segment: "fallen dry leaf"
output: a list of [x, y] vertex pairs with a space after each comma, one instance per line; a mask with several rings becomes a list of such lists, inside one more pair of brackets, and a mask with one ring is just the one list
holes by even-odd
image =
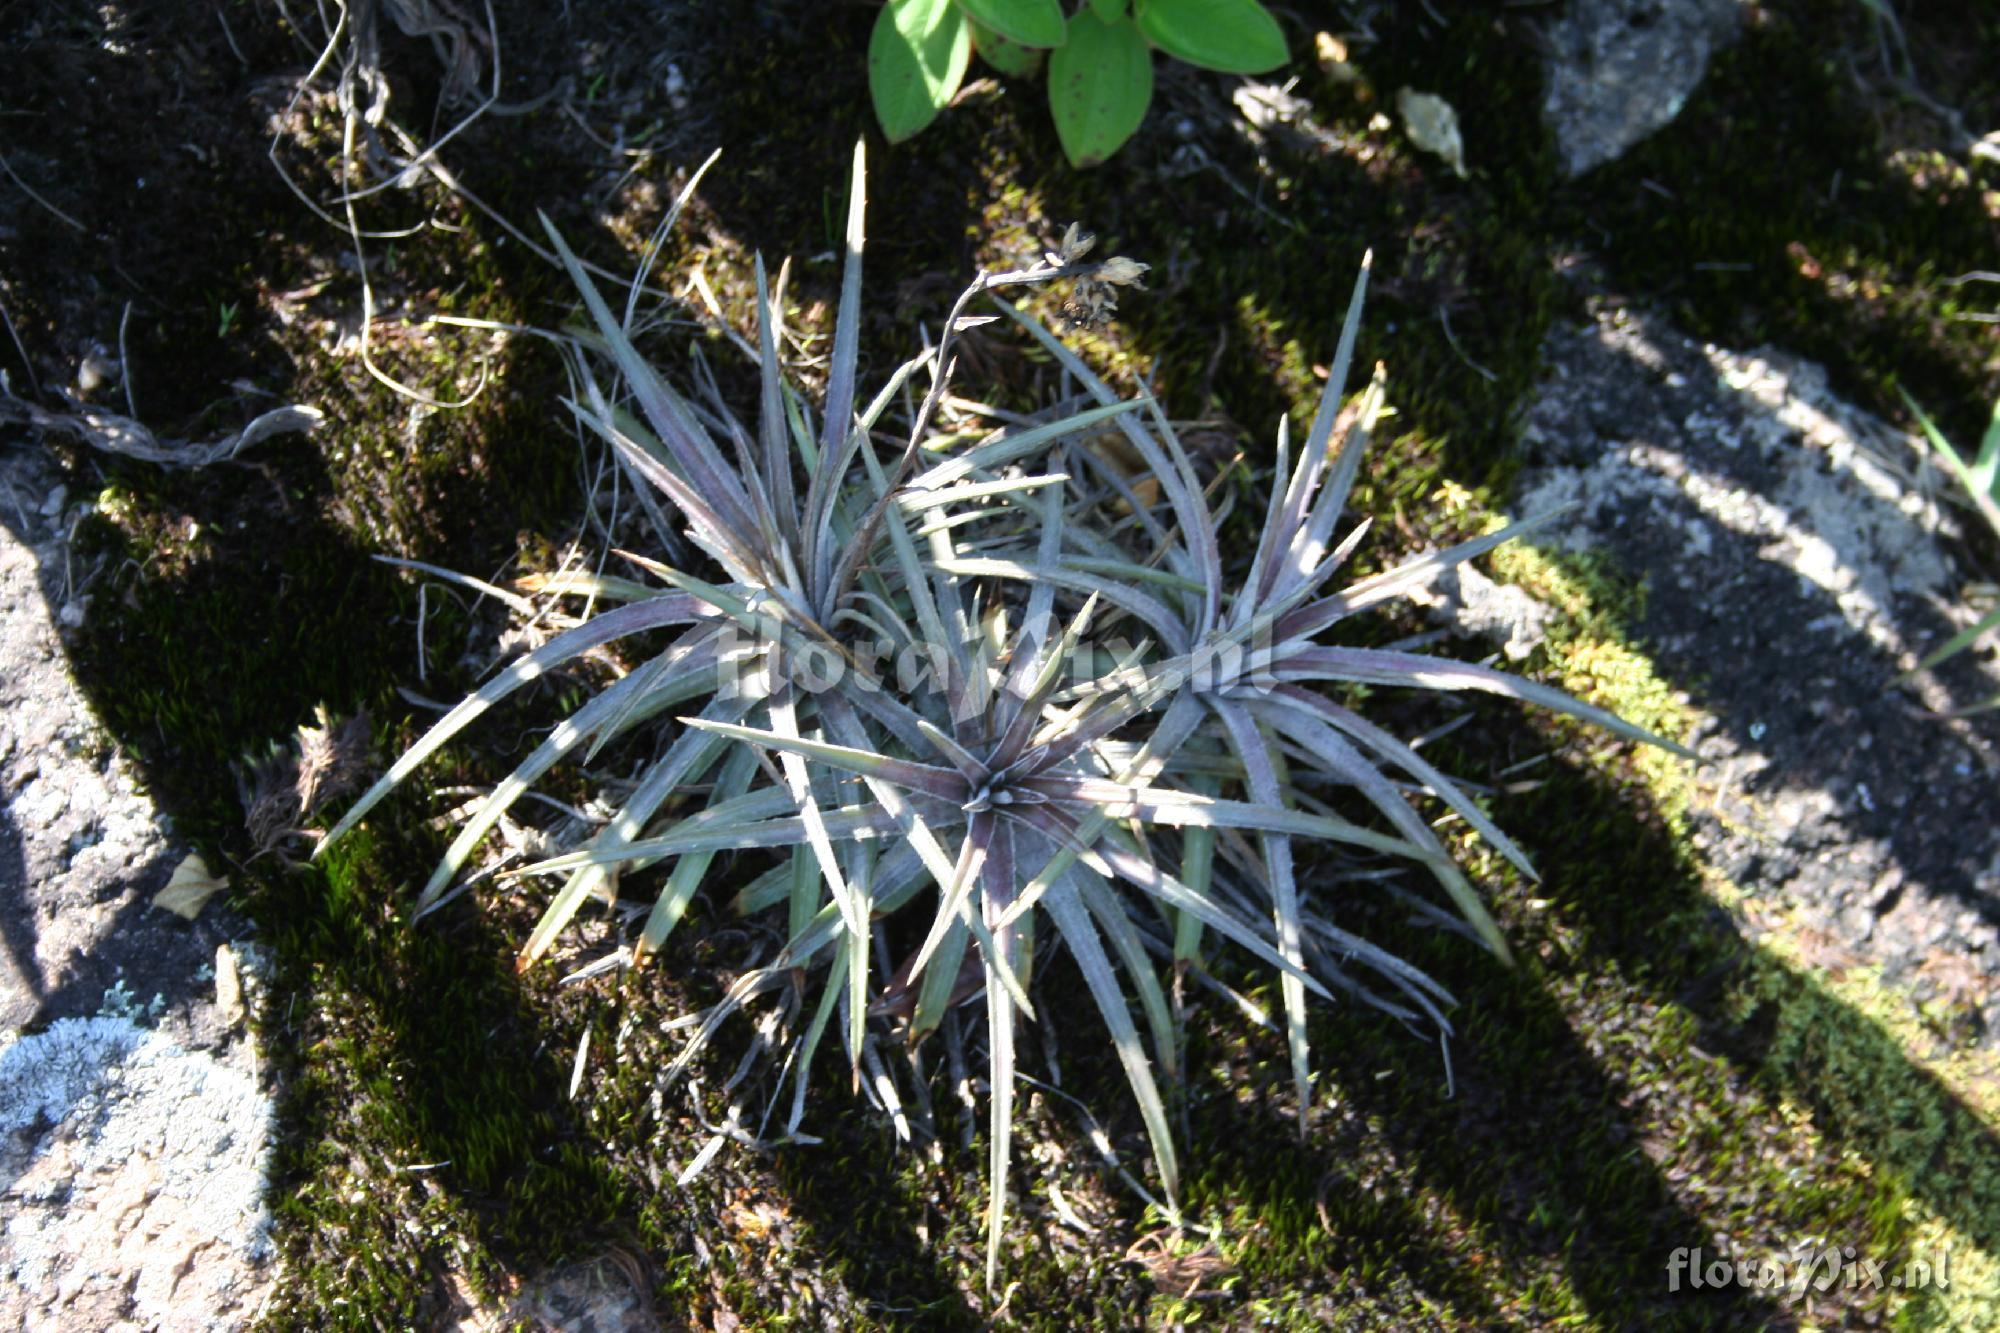
[[227, 881], [215, 876], [198, 853], [190, 853], [177, 867], [166, 886], [162, 888], [152, 901], [154, 907], [172, 911], [188, 920], [195, 919], [210, 898], [228, 888]]
[[1442, 157], [1460, 178], [1467, 176], [1458, 118], [1454, 108], [1444, 99], [1436, 95], [1403, 88], [1397, 93], [1397, 107], [1404, 121], [1407, 134], [1414, 146]]

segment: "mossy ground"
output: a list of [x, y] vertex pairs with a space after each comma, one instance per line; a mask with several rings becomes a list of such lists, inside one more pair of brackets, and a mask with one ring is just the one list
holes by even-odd
[[[104, 490], [97, 611], [74, 646], [77, 675], [182, 832], [236, 869], [241, 904], [280, 959], [264, 1030], [286, 1094], [278, 1209], [290, 1280], [272, 1321], [296, 1326], [435, 1324], [465, 1287], [491, 1295], [563, 1258], [619, 1250], [641, 1257], [669, 1323], [707, 1327], [726, 1309], [753, 1325], [977, 1326], [993, 1313], [979, 1286], [982, 1152], [962, 1149], [946, 1095], [937, 1153], [905, 1147], [826, 1069], [810, 1124], [828, 1142], [765, 1160], [728, 1153], [686, 1190], [672, 1180], [705, 1140], [681, 1092], [655, 1103], [652, 1077], [679, 1042], [660, 1022], [714, 998], [753, 942], [721, 904], [699, 904], [655, 969], [568, 988], [546, 967], [517, 980], [511, 954], [539, 907], [518, 894], [479, 893], [411, 929], [406, 905], [443, 841], [418, 790], [317, 866], [249, 862], [230, 766], [327, 706], [373, 709], [385, 754], [414, 734], [415, 584], [368, 556], [383, 549], [484, 576], [563, 544], [581, 506], [584, 466], [555, 402], [564, 381], [548, 349], [405, 325], [377, 351], [396, 373], [442, 395], [491, 379], [470, 409], [417, 411], [332, 349], [359, 285], [232, 120], [211, 137], [243, 151], [202, 173], [157, 135], [161, 196], [188, 201], [180, 252], [125, 223], [113, 251], [151, 283], [133, 345], [148, 418], [192, 435], [227, 413], [208, 400], [243, 375], [331, 414], [312, 442], [193, 477], [71, 454], [72, 467]], [[1495, 806], [1544, 873], [1528, 886], [1475, 859], [1522, 962], [1510, 971], [1381, 897], [1356, 900], [1354, 919], [1458, 994], [1450, 1097], [1438, 1047], [1351, 1006], [1322, 1013], [1312, 1034], [1326, 1081], [1304, 1143], [1276, 1041], [1197, 1006], [1185, 1094], [1190, 1232], [1173, 1236], [1095, 1161], [1075, 1108], [1054, 1094], [1029, 1098], [1005, 1315], [1025, 1325], [1758, 1327], [1867, 1321], [1897, 1308], [1887, 1293], [1831, 1292], [1815, 1307], [1748, 1290], [1668, 1293], [1668, 1256], [1717, 1240], [1760, 1256], [1821, 1235], [1893, 1264], [1942, 1242], [2000, 1255], [1997, 1117], [1856, 989], [1740, 941], [1678, 841], [1672, 770], [1486, 706], [1441, 745], [1450, 769], [1493, 783], [1540, 758]], [[1482, 526], [1504, 493], [1543, 332], [1571, 303], [1554, 257], [1588, 249], [1622, 287], [1715, 338], [1776, 341], [1826, 361], [1844, 388], [1892, 415], [1900, 383], [1963, 435], [2000, 383], [1990, 325], [1952, 321], [1970, 295], [1940, 279], [1992, 264], [1996, 178], [1948, 170], [1895, 137], [1916, 121], [1857, 88], [1843, 61], [1866, 44], [1858, 5], [1767, 4], [1673, 128], [1579, 184], [1557, 179], [1524, 18], [1484, 6], [1397, 6], [1362, 57], [1368, 85], [1333, 85], [1301, 60], [1298, 92], [1347, 148], [1280, 131], [1251, 144], [1211, 81], [1171, 75], [1141, 136], [1098, 172], [1068, 172], [1032, 85], [978, 92], [912, 144], [871, 147], [866, 370], [892, 366], [978, 263], [1030, 253], [1074, 217], [1155, 270], [1089, 351], [1122, 375], [1154, 374], [1175, 415], [1211, 421], [1216, 456], [1264, 467], [1276, 414], [1308, 412], [1362, 251], [1377, 256], [1360, 364], [1386, 361], [1396, 426], [1355, 495], [1379, 533], [1370, 560]], [[824, 330], [846, 159], [865, 122], [866, 8], [685, 4], [658, 12], [704, 99], [691, 117], [725, 153], [661, 271], [700, 271], [740, 321], [750, 252], [798, 256], [795, 323]], [[475, 126], [451, 159], [468, 185], [520, 223], [547, 209], [582, 248], [615, 265], [673, 185], [656, 159], [615, 192], [572, 125], [552, 110]], [[376, 205], [384, 228], [434, 210], [443, 224], [381, 249], [377, 278], [404, 308], [550, 325], [570, 300], [557, 277], [479, 214], [433, 191]], [[1625, 630], [1638, 589], [1622, 572], [1520, 557], [1501, 567], [1568, 613], [1541, 666], [1550, 677], [1667, 729], [1679, 705]], [[583, 62], [573, 109], [602, 131], [666, 120], [643, 13], [577, 4], [573, 21], [506, 19], [500, 35], [522, 101]], [[213, 97], [253, 97], [252, 76], [297, 58], [268, 12], [228, 5], [233, 42], [142, 29], [140, 98], [165, 99], [164, 61]], [[1403, 84], [1444, 91], [1466, 117], [1469, 181], [1367, 122]], [[570, 680], [494, 720], [432, 767], [431, 783], [492, 780], [576, 693]], [[1145, 1160], [1113, 1066], [1086, 1029], [1059, 1032], [1064, 1086], [1101, 1115], [1127, 1163]], [[435, 595], [426, 606], [430, 696], [454, 698], [498, 622]], [[36, 356], [64, 356], [79, 272], [49, 259], [6, 294]], [[100, 140], [79, 147], [69, 209], [98, 219], [119, 210], [123, 166]], [[997, 396], [1032, 397], [1041, 369], [1007, 340], [978, 338], [967, 362]], [[436, 65], [427, 47], [386, 37], [400, 107], [429, 105]], [[74, 71], [129, 72], [48, 7]], [[1991, 112], [1999, 58], [1937, 90]], [[1995, 53], [1993, 21], [1972, 9], [1913, 35], [1969, 33]], [[1912, 1327], [1976, 1318], [1921, 1297], [1897, 1309]], [[67, 233], [30, 213], [22, 244], [56, 255]], [[296, 143], [326, 162], [334, 126], [322, 107]], [[52, 76], [25, 103], [47, 115], [78, 109]], [[1416, 731], [1438, 720], [1421, 702], [1371, 701]], [[571, 1059], [586, 1029], [594, 1040], [581, 1095], [567, 1098]]]

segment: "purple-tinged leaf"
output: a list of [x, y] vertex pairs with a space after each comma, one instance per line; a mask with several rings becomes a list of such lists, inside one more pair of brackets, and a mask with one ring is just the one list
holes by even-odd
[[709, 618], [713, 613], [691, 596], [670, 594], [612, 609], [561, 635], [504, 669], [498, 676], [453, 708], [418, 741], [354, 804], [314, 853], [316, 857], [359, 822], [376, 805], [450, 739], [503, 698], [551, 670], [598, 647], [625, 637], [670, 625]]
[[[1224, 727], [1228, 741], [1242, 763], [1252, 801], [1269, 806], [1281, 805], [1280, 786], [1263, 736], [1254, 719], [1238, 705], [1218, 700], [1211, 705]], [[1300, 911], [1290, 840], [1287, 835], [1267, 834], [1261, 837], [1273, 896], [1273, 913], [1281, 955], [1303, 972]], [[1297, 975], [1290, 971], [1280, 978], [1286, 1017], [1286, 1030], [1296, 1093], [1299, 1099], [1299, 1132], [1305, 1133], [1312, 1104], [1312, 1088], [1304, 1012], [1305, 994]]]
[[682, 717], [684, 724], [822, 763], [860, 776], [881, 778], [906, 789], [951, 802], [963, 802], [971, 794], [964, 778], [950, 769], [882, 755], [877, 753], [739, 725]]
[[1356, 787], [1424, 854], [1423, 858], [1461, 913], [1492, 952], [1503, 961], [1512, 961], [1511, 949], [1482, 902], [1430, 828], [1392, 783], [1331, 727], [1318, 718], [1296, 708], [1273, 706], [1256, 710], [1280, 730], [1297, 741], [1327, 775]]
[[1449, 777], [1425, 760], [1407, 744], [1359, 715], [1312, 691], [1293, 685], [1279, 685], [1272, 690], [1271, 701], [1305, 711], [1351, 736], [1402, 769], [1436, 795], [1529, 879], [1539, 881], [1540, 877], [1525, 854]]
[[1170, 1205], [1178, 1204], [1179, 1172], [1165, 1107], [1142, 1046], [1124, 995], [1092, 921], [1070, 882], [1053, 889], [1043, 903], [1083, 976], [1107, 1028], [1139, 1108]]
[[[850, 180], [843, 276], [826, 396], [824, 421], [819, 441], [819, 464], [810, 480], [804, 521], [814, 596], [822, 595], [830, 578], [834, 559], [832, 521], [841, 481], [853, 459], [853, 412], [858, 348], [866, 186], [865, 140], [856, 139]], [[962, 51], [957, 58], [957, 67], [962, 70], [966, 56]]]
[[[1566, 504], [1502, 529], [1411, 560], [1391, 570], [1360, 580], [1338, 593], [1282, 613], [1276, 623], [1276, 636], [1280, 641], [1312, 636], [1346, 617], [1379, 605], [1428, 584], [1447, 570], [1479, 556], [1507, 542], [1549, 524], [1572, 508]], [[1331, 573], [1339, 560], [1322, 567], [1321, 575]], [[1310, 585], [1315, 588], [1321, 580], [1317, 578]]]
[[[760, 412], [759, 425], [765, 485], [770, 489], [778, 530], [785, 541], [797, 549], [802, 542], [796, 512], [796, 502], [784, 400], [784, 387], [778, 350], [783, 338], [782, 292], [775, 297], [768, 287], [761, 253], [753, 264], [759, 319]], [[784, 285], [785, 270], [781, 269], [779, 287]]]
[[1573, 716], [1633, 740], [1648, 743], [1690, 760], [1697, 756], [1681, 745], [1659, 737], [1608, 712], [1546, 685], [1490, 668], [1412, 653], [1383, 650], [1315, 646], [1285, 653], [1271, 667], [1276, 680], [1332, 679], [1392, 687], [1411, 687], [1451, 691], [1471, 689], [1506, 696]]
[[[1297, 460], [1275, 531], [1277, 539], [1274, 555], [1288, 551], [1301, 528], [1328, 461], [1328, 446], [1340, 409], [1344, 388], [1360, 324], [1361, 311], [1372, 261], [1372, 256], [1365, 258], [1353, 289], [1330, 374], [1307, 439]], [[1262, 567], [1260, 582], [1253, 588], [1258, 601], [1271, 596], [1283, 563], [1276, 557]]]
[[698, 489], [737, 532], [753, 532], [750, 503], [739, 479], [688, 413], [676, 394], [640, 355], [553, 224], [544, 218], [544, 227], [591, 314], [602, 336], [655, 432]]

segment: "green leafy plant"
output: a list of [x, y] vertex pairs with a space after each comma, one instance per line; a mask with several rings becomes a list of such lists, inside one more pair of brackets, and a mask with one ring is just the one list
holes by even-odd
[[1058, 134], [1070, 162], [1082, 168], [1104, 161], [1139, 127], [1152, 97], [1152, 50], [1202, 68], [1237, 74], [1266, 73], [1287, 61], [1287, 47], [1279, 24], [1258, 0], [1091, 0], [1066, 17], [1059, 0], [888, 0], [876, 22], [869, 48], [870, 89], [878, 120], [893, 143], [918, 134], [957, 94], [973, 51], [1003, 75], [1030, 77], [1047, 55], [1049, 102]]
[[[1969, 465], [1921, 407], [1905, 391], [1904, 398], [1930, 444], [1945, 461], [1946, 468], [1963, 493], [1964, 502], [1977, 512], [1996, 537], [2000, 537], [2000, 400], [1996, 400], [1990, 421], [1975, 457]], [[2000, 605], [1996, 605], [1976, 622], [1957, 633], [1925, 657], [1897, 682], [1902, 682], [1945, 661], [1968, 648], [1982, 636], [2000, 626]], [[2000, 708], [2000, 693], [1991, 698], [1954, 714], [1959, 716]]]
[[[1323, 684], [1489, 691], [1566, 712], [1643, 741], [1652, 736], [1559, 692], [1488, 668], [1404, 650], [1340, 646], [1332, 631], [1532, 525], [1521, 525], [1341, 586], [1335, 578], [1368, 525], [1334, 538], [1384, 394], [1379, 375], [1337, 430], [1363, 306], [1365, 267], [1350, 303], [1324, 398], [1296, 458], [1281, 421], [1272, 489], [1247, 569], [1225, 565], [1220, 532], [1230, 488], [1209, 488], [1156, 399], [1120, 396], [1050, 330], [999, 292], [1064, 279], [1078, 287], [1071, 306], [1100, 315], [1145, 267], [1120, 255], [1090, 263], [1091, 241], [1072, 227], [1057, 250], [1029, 267], [975, 277], [938, 337], [865, 398], [856, 385], [865, 188], [857, 146], [842, 286], [821, 412], [783, 374], [783, 304], [756, 263], [758, 411], [743, 420], [698, 362], [693, 398], [674, 389], [632, 344], [633, 301], [618, 315], [550, 228], [588, 310], [569, 408], [648, 491], [662, 554], [691, 541], [702, 567], [630, 553], [635, 577], [575, 576], [549, 588], [594, 608], [454, 707], [348, 810], [324, 845], [340, 839], [441, 747], [505, 697], [615, 641], [643, 646], [640, 663], [587, 699], [467, 819], [417, 900], [417, 914], [436, 909], [498, 819], [564, 755], [621, 742], [641, 764], [600, 831], [508, 877], [551, 887], [547, 909], [519, 952], [523, 968], [543, 956], [586, 903], [651, 891], [630, 947], [634, 961], [656, 954], [724, 856], [738, 911], [773, 928], [782, 947], [735, 980], [664, 1074], [677, 1080], [730, 1016], [762, 996], [774, 1006], [753, 1039], [767, 1059], [762, 1116], [732, 1117], [735, 1137], [764, 1143], [798, 1139], [814, 1054], [835, 1028], [856, 1081], [893, 1110], [897, 1096], [880, 1057], [888, 1033], [913, 1046], [940, 1030], [960, 1050], [964, 1008], [981, 999], [990, 1109], [989, 1283], [999, 1266], [1021, 1022], [1034, 1020], [1037, 959], [1066, 950], [1092, 997], [1146, 1126], [1164, 1209], [1174, 1210], [1180, 1173], [1163, 1090], [1178, 1078], [1177, 982], [1221, 986], [1206, 965], [1222, 940], [1275, 970], [1301, 1113], [1312, 1100], [1305, 1004], [1338, 991], [1447, 1034], [1450, 997], [1432, 978], [1341, 925], [1340, 895], [1406, 861], [1433, 877], [1485, 946], [1505, 957], [1503, 937], [1412, 797], [1435, 799], [1528, 875], [1528, 860], [1475, 801], [1406, 743], [1321, 690]], [[960, 333], [995, 318], [1013, 324], [1061, 367], [1080, 397], [992, 428], [940, 424]], [[1296, 860], [1307, 843], [1322, 848], [1309, 873]]]

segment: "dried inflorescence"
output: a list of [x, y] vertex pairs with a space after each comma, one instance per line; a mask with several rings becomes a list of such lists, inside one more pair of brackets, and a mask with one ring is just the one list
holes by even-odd
[[281, 851], [295, 839], [306, 835], [305, 826], [326, 804], [350, 793], [366, 775], [371, 725], [366, 711], [336, 721], [323, 705], [316, 710], [316, 725], [299, 726], [292, 744], [278, 748], [263, 759], [249, 762], [239, 774], [239, 795], [245, 810], [245, 825], [258, 855]]
[[1063, 306], [1063, 314], [1074, 328], [1102, 327], [1116, 313], [1117, 288], [1129, 286], [1137, 290], [1145, 290], [1141, 278], [1151, 266], [1122, 255], [1113, 256], [1093, 264], [1086, 264], [1085, 258], [1096, 243], [1096, 236], [1082, 231], [1078, 223], [1072, 222], [1066, 230], [1057, 249], [1046, 256], [1045, 263], [1075, 274], [1069, 299]]

